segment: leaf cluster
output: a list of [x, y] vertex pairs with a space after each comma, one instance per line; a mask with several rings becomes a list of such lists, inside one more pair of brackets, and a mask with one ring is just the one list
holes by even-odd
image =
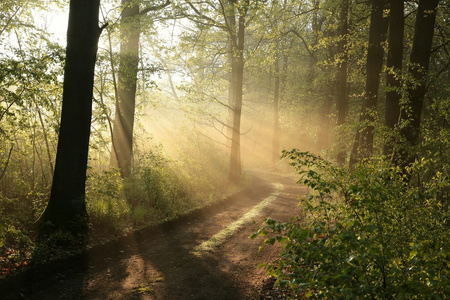
[[[267, 273], [277, 279], [276, 283], [283, 287], [287, 286], [298, 295], [315, 299], [429, 299], [444, 299], [450, 292], [449, 269], [450, 265], [449, 226], [450, 215], [447, 207], [443, 207], [437, 196], [444, 185], [448, 187], [449, 181], [435, 177], [418, 187], [405, 180], [405, 173], [385, 163], [368, 163], [350, 171], [340, 169], [329, 162], [310, 153], [293, 150], [284, 154], [302, 177], [299, 183], [310, 187], [310, 195], [300, 200], [300, 206], [308, 218], [301, 222], [293, 220], [285, 224], [271, 219], [264, 220], [265, 226], [251, 237], [266, 236], [265, 244], [281, 243], [283, 249], [278, 259], [266, 265]], [[415, 172], [422, 167], [417, 163], [407, 172]]]

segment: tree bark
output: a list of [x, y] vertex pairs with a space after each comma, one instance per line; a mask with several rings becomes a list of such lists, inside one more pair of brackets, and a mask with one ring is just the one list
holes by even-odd
[[433, 38], [437, 7], [440, 0], [420, 0], [418, 7], [415, 24], [415, 30], [408, 71], [411, 75], [413, 79], [413, 83], [408, 83], [406, 91], [407, 96], [406, 103], [401, 109], [400, 116], [400, 135], [405, 140], [404, 144], [400, 145], [393, 157], [394, 162], [398, 165], [405, 167], [414, 161], [415, 151], [414, 147], [418, 145], [420, 130], [420, 124], [424, 98], [426, 91], [426, 83]]
[[[386, 82], [387, 89], [386, 93], [385, 124], [392, 132], [399, 121], [400, 109], [400, 100], [402, 96], [400, 79], [402, 71], [403, 53], [404, 23], [404, 0], [390, 0], [389, 28], [388, 41], [387, 67]], [[393, 135], [389, 135], [385, 141], [383, 149], [383, 154], [387, 156], [392, 154], [394, 143]]]
[[245, 21], [249, 3], [249, 0], [244, 0], [239, 9], [238, 28], [237, 35], [232, 37], [233, 47], [232, 74], [233, 79], [234, 95], [233, 118], [233, 125], [232, 138], [229, 176], [232, 181], [237, 181], [240, 179], [242, 171], [241, 167], [240, 146], [240, 135], [241, 137], [240, 128], [242, 107], [244, 68], [244, 52], [245, 30]]
[[111, 156], [111, 165], [118, 168], [123, 178], [128, 177], [131, 173], [133, 146], [133, 136], [136, 92], [139, 56], [140, 23], [139, 16], [139, 6], [136, 1], [128, 0], [122, 0], [122, 5], [123, 9], [121, 18], [120, 37], [121, 42], [120, 47], [120, 51], [118, 77], [118, 83], [115, 115], [112, 140], [113, 144]]
[[[346, 47], [348, 38], [348, 22], [349, 0], [342, 0], [340, 10], [339, 19], [340, 17], [339, 26], [339, 34], [340, 36], [338, 46], [339, 61], [337, 67], [338, 67], [337, 82], [337, 90], [336, 107], [337, 119], [336, 126], [340, 126], [346, 123], [347, 119], [348, 111], [347, 79], [348, 60], [348, 56]], [[344, 145], [342, 139], [338, 134], [338, 140], [337, 140], [339, 151], [337, 155], [337, 161], [338, 165], [344, 165], [346, 159], [345, 144]]]
[[308, 64], [308, 68], [306, 74], [306, 78], [305, 82], [306, 84], [306, 88], [308, 92], [312, 92], [314, 87], [313, 81], [314, 81], [316, 74], [317, 61], [314, 54], [314, 48], [317, 44], [319, 40], [319, 33], [321, 30], [320, 11], [319, 7], [320, 7], [320, 0], [313, 0], [311, 4], [313, 8], [312, 15], [311, 27], [312, 33], [312, 40], [309, 47], [311, 50], [309, 57]]
[[385, 7], [385, 0], [373, 0], [372, 2], [370, 26], [369, 31], [369, 43], [367, 57], [367, 69], [365, 90], [361, 116], [360, 120], [363, 127], [357, 134], [359, 137], [358, 142], [355, 137], [355, 140], [350, 159], [350, 166], [352, 166], [361, 159], [370, 157], [373, 153], [374, 127], [377, 105], [379, 85], [384, 53], [382, 42], [386, 39], [387, 23], [383, 16], [383, 11]]
[[50, 198], [47, 207], [37, 223], [43, 228], [54, 228], [67, 230], [75, 232], [81, 232], [87, 229], [87, 216], [85, 198], [85, 187], [88, 153], [91, 121], [94, 73], [98, 41], [101, 31], [98, 25], [98, 17], [100, 0], [70, 0], [70, 6], [67, 39], [66, 60], [64, 76], [62, 112], [54, 175]]
[[279, 111], [280, 89], [280, 69], [279, 62], [280, 64], [279, 55], [279, 49], [277, 49], [276, 59], [274, 64], [275, 73], [274, 92], [273, 115], [273, 127], [272, 150], [272, 166], [275, 167], [277, 163], [280, 159], [280, 140], [279, 117]]
[[139, 59], [139, 44], [141, 27], [140, 24], [140, 17], [148, 12], [162, 9], [170, 4], [169, 0], [160, 5], [148, 7], [140, 10], [139, 1], [133, 0], [122, 0], [122, 10], [120, 32], [120, 47], [116, 109], [112, 135], [112, 147], [110, 165], [119, 169], [122, 177], [128, 177], [131, 173], [133, 154], [133, 138], [135, 111], [136, 94]]
[[[227, 134], [227, 139], [226, 144], [231, 148], [232, 141], [233, 127], [233, 107], [235, 102], [234, 98], [233, 71], [234, 70], [230, 70], [228, 80], [229, 87], [228, 88], [228, 105]], [[226, 12], [229, 14], [225, 16], [228, 27], [232, 33], [236, 25], [236, 18], [234, 5], [231, 1], [227, 1]], [[233, 39], [229, 34], [228, 41], [228, 61], [232, 69], [233, 67], [233, 58], [234, 54]]]

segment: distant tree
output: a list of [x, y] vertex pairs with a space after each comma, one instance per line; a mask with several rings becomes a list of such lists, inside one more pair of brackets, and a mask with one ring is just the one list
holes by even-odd
[[[340, 4], [339, 21], [339, 36], [337, 53], [338, 51], [338, 61], [337, 65], [338, 71], [337, 77], [336, 106], [337, 121], [335, 125], [339, 126], [345, 124], [347, 118], [348, 112], [347, 78], [348, 60], [347, 46], [348, 34], [349, 34], [348, 25], [349, 0], [342, 0]], [[342, 141], [338, 141], [339, 145], [339, 151], [337, 155], [337, 163], [342, 166], [345, 162], [346, 154], [344, 150], [344, 145]]]
[[240, 144], [241, 138], [241, 132], [240, 128], [242, 111], [243, 87], [244, 75], [244, 66], [245, 62], [244, 57], [245, 32], [247, 20], [247, 15], [250, 4], [250, 0], [243, 0], [238, 3], [238, 1], [230, 1], [233, 6], [237, 6], [238, 16], [236, 29], [233, 28], [229, 31], [230, 35], [233, 54], [231, 69], [232, 69], [232, 83], [234, 100], [233, 111], [233, 121], [231, 143], [230, 172], [230, 179], [236, 181], [241, 177], [242, 168], [241, 163], [241, 148]]
[[54, 228], [78, 232], [85, 230], [87, 225], [87, 217], [85, 197], [85, 187], [89, 142], [91, 122], [94, 72], [99, 38], [103, 28], [99, 28], [98, 19], [100, 0], [71, 0], [70, 5], [67, 38], [66, 59], [64, 75], [62, 112], [55, 168], [50, 198], [47, 207], [38, 221], [38, 225], [45, 231]]
[[245, 50], [245, 44], [246, 32], [248, 25], [252, 19], [249, 15], [252, 10], [256, 12], [260, 1], [256, 0], [227, 0], [215, 1], [209, 0], [201, 3], [184, 0], [179, 7], [180, 15], [194, 22], [200, 28], [211, 28], [218, 29], [227, 35], [227, 59], [230, 64], [231, 70], [228, 77], [229, 81], [228, 88], [228, 103], [221, 103], [229, 107], [229, 121], [224, 123], [229, 129], [227, 134], [231, 134], [230, 138], [230, 162], [229, 175], [230, 179], [234, 181], [239, 179], [242, 173], [241, 162], [241, 124], [244, 80]]
[[115, 119], [113, 124], [112, 139], [111, 165], [119, 168], [122, 177], [128, 177], [131, 172], [131, 168], [133, 153], [133, 133], [135, 112], [136, 92], [138, 74], [139, 54], [139, 46], [141, 30], [141, 25], [140, 18], [149, 12], [161, 9], [169, 5], [169, 1], [157, 6], [152, 6], [141, 9], [139, 1], [131, 0], [122, 0], [122, 11], [120, 29], [120, 47], [117, 94], [115, 114]]
[[274, 85], [274, 91], [273, 114], [273, 126], [272, 147], [272, 165], [275, 167], [280, 158], [280, 136], [279, 115], [279, 111], [281, 82], [280, 58], [280, 49], [279, 45], [275, 55], [276, 57], [274, 63], [275, 78]]

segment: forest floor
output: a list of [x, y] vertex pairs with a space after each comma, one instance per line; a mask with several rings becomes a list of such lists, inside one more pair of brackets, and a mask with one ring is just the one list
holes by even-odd
[[283, 221], [287, 221], [294, 216], [300, 217], [300, 210], [297, 206], [299, 194], [304, 193], [304, 188], [300, 187], [291, 179], [274, 175], [262, 174], [253, 174], [253, 183], [248, 188], [220, 202], [167, 223], [139, 231], [117, 241], [90, 250], [83, 256], [73, 259], [66, 264], [61, 262], [45, 271], [40, 276], [32, 275], [18, 287], [11, 286], [11, 298], [42, 299], [161, 299], [165, 300], [188, 299], [283, 299], [282, 293], [270, 291], [271, 282], [265, 274], [264, 268], [257, 268], [260, 263], [269, 262], [276, 258], [280, 250], [279, 246], [265, 246], [259, 251], [263, 238], [250, 239], [249, 236], [257, 230], [264, 218], [268, 217]]

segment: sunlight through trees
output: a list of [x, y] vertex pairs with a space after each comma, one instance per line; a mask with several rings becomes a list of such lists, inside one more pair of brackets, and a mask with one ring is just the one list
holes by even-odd
[[[449, 52], [450, 29], [448, 0], [379, 0], [365, 1], [343, 0], [272, 1], [250, 0], [70, 0], [1, 0], [0, 8], [0, 271], [4, 277], [21, 269], [33, 259], [51, 257], [61, 244], [73, 250], [103, 240], [170, 219], [216, 202], [224, 196], [246, 189], [252, 182], [250, 171], [296, 176], [286, 158], [291, 158], [299, 173], [311, 178], [302, 182], [314, 190], [309, 201], [324, 196], [340, 217], [350, 221], [354, 198], [368, 205], [367, 215], [379, 216], [378, 210], [389, 211], [400, 226], [405, 226], [395, 213], [402, 210], [393, 200], [394, 195], [411, 204], [411, 217], [421, 208], [448, 219], [450, 165], [450, 67]], [[425, 240], [427, 226], [417, 223], [417, 246], [433, 256], [437, 253]], [[378, 194], [363, 182], [367, 178], [367, 184], [390, 187]], [[407, 255], [393, 258], [393, 265], [413, 259]], [[381, 245], [371, 240], [366, 250], [371, 251]], [[302, 234], [316, 240], [314, 233], [305, 229]], [[381, 221], [380, 226], [391, 232], [396, 230]], [[436, 284], [435, 294], [443, 295], [442, 286]], [[287, 226], [278, 230], [290, 238]], [[325, 203], [308, 203], [323, 210]], [[351, 230], [368, 230], [352, 223]], [[428, 288], [433, 285], [433, 278], [426, 277]], [[428, 214], [416, 222], [429, 221]], [[268, 272], [279, 277], [275, 267]], [[355, 191], [368, 194], [370, 201]], [[299, 287], [285, 279], [294, 290]], [[377, 198], [384, 207], [374, 205]]]

